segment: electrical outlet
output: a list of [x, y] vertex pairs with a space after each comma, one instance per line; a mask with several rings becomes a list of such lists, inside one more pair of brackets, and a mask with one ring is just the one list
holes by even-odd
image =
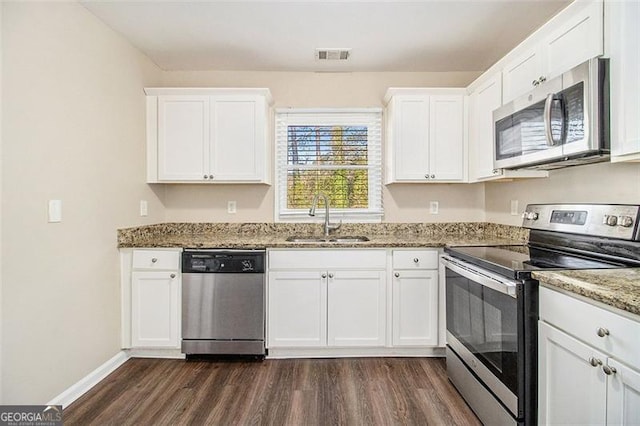
[[148, 216], [148, 204], [146, 200], [141, 200], [140, 203], [140, 216]]
[[510, 214], [516, 216], [519, 214], [519, 209], [518, 204], [519, 204], [518, 200], [511, 200], [510, 203]]
[[438, 214], [439, 210], [439, 202], [437, 201], [431, 201], [430, 204], [430, 214]]
[[236, 201], [228, 201], [228, 207], [227, 209], [228, 213], [233, 214], [234, 214], [237, 212], [237, 208]]
[[48, 223], [57, 223], [62, 221], [62, 200], [49, 200], [48, 205]]

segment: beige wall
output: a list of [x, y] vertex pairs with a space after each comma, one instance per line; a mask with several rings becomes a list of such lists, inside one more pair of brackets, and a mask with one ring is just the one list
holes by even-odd
[[[161, 73], [157, 67], [76, 2], [53, 3], [5, 2], [2, 22], [4, 66], [2, 74], [3, 99], [2, 136], [2, 338], [3, 404], [44, 404], [119, 352], [120, 300], [116, 228], [163, 221], [163, 208], [157, 194], [145, 184], [145, 100], [142, 87], [160, 84]], [[47, 203], [48, 199], [61, 199], [63, 203], [63, 223], [47, 224]], [[140, 218], [138, 209], [140, 199], [148, 199], [150, 217]]]
[[[266, 87], [271, 90], [276, 107], [318, 108], [323, 107], [383, 107], [383, 98], [388, 87], [464, 87], [478, 76], [476, 72], [428, 73], [379, 72], [375, 73], [248, 72], [211, 71], [207, 72], [163, 72], [165, 86], [258, 87]], [[274, 220], [274, 187], [253, 185], [217, 186], [201, 185], [167, 185], [165, 196], [166, 217], [168, 221], [261, 222]], [[383, 189], [383, 201], [385, 208], [384, 222], [417, 222], [478, 221], [483, 220], [484, 195], [482, 185], [433, 184], [429, 185], [390, 185]], [[431, 215], [423, 209], [429, 205], [429, 201], [440, 201], [440, 211], [439, 215]], [[226, 213], [227, 201], [237, 201], [237, 214]]]
[[554, 203], [558, 202], [581, 203], [587, 202], [600, 203], [628, 203], [635, 204], [640, 203], [640, 163], [601, 163], [551, 171], [548, 179], [535, 179], [506, 183], [487, 183], [485, 187], [486, 198], [485, 205], [487, 221], [513, 225], [521, 225], [521, 217], [510, 215], [510, 200], [519, 200], [520, 212], [524, 211], [527, 203]]

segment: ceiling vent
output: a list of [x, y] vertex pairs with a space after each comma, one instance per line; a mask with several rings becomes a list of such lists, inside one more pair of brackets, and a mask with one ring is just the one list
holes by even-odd
[[343, 61], [347, 60], [350, 56], [350, 49], [340, 48], [331, 49], [325, 48], [316, 49], [316, 55], [315, 53], [316, 60], [324, 61], [327, 60], [332, 61], [336, 60], [339, 61]]

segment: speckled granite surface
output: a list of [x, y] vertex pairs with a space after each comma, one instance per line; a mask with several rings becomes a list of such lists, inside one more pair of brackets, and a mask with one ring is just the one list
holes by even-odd
[[563, 289], [589, 298], [628, 312], [633, 314], [640, 315], [640, 268], [622, 269], [584, 270], [556, 271], [541, 271], [533, 272], [533, 277], [539, 280], [542, 285]]
[[528, 239], [528, 230], [518, 227], [486, 223], [411, 223], [345, 224], [331, 237], [348, 236], [367, 236], [371, 241], [354, 243], [297, 243], [285, 241], [289, 236], [322, 236], [322, 224], [258, 223], [164, 223], [159, 224], [118, 230], [118, 247], [171, 247], [194, 248], [270, 248], [360, 247], [440, 247], [451, 245], [518, 244]]

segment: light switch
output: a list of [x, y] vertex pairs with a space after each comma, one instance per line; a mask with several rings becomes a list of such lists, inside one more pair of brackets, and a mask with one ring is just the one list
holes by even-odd
[[430, 214], [438, 214], [439, 210], [439, 202], [437, 201], [431, 201], [430, 204]]
[[62, 221], [62, 200], [49, 200], [48, 205], [48, 223], [57, 223]]
[[237, 211], [236, 205], [236, 201], [228, 201], [228, 213], [233, 214], [235, 214]]
[[140, 203], [140, 216], [148, 216], [148, 204], [146, 200], [141, 200]]

